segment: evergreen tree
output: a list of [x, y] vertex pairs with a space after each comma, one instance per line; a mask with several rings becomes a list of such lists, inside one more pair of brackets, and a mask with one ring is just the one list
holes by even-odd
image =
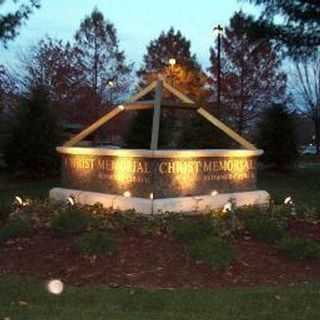
[[11, 137], [5, 149], [4, 156], [9, 169], [18, 173], [34, 176], [46, 176], [57, 173], [59, 165], [59, 158], [55, 148], [61, 143], [59, 127], [57, 123], [55, 115], [51, 107], [48, 93], [45, 88], [40, 86], [32, 90], [29, 98], [25, 98], [21, 105], [17, 110], [15, 115], [15, 119], [11, 129]]
[[[172, 85], [187, 95], [195, 99], [198, 99], [206, 94], [203, 88], [207, 80], [205, 74], [203, 73], [195, 55], [191, 53], [191, 42], [184, 37], [180, 31], [175, 31], [174, 28], [170, 28], [168, 32], [162, 32], [158, 38], [151, 41], [147, 48], [147, 52], [144, 57], [144, 64], [137, 73], [140, 81], [144, 85], [156, 79], [161, 75]], [[175, 59], [175, 64], [170, 64], [171, 59]]]
[[296, 162], [298, 155], [296, 132], [296, 128], [294, 119], [285, 106], [280, 104], [274, 104], [263, 113], [261, 121], [258, 126], [258, 144], [260, 148], [264, 150], [264, 154], [262, 160], [264, 163], [278, 169], [282, 170], [288, 168]]
[[245, 1], [250, 2], [260, 7], [262, 13], [258, 19], [253, 19], [252, 17], [248, 17], [249, 26], [248, 30], [253, 37], [258, 38], [263, 38], [274, 39], [280, 42], [286, 46], [290, 55], [294, 56], [308, 53], [317, 48], [320, 44], [320, 7], [319, 0], [242, 0]]
[[[240, 134], [247, 133], [248, 129], [253, 126], [257, 117], [262, 110], [273, 102], [283, 102], [286, 98], [286, 75], [281, 70], [281, 60], [276, 49], [270, 41], [266, 40], [255, 40], [249, 37], [246, 31], [246, 16], [241, 11], [234, 14], [230, 21], [230, 25], [225, 29], [225, 33], [222, 39], [222, 51], [223, 53], [221, 65], [221, 99], [223, 107], [222, 113], [223, 118]], [[217, 81], [217, 71], [218, 65], [216, 49], [211, 49], [211, 66], [209, 70], [211, 74], [212, 93], [215, 98], [216, 95]]]
[[[22, 4], [14, 12], [10, 12], [4, 15], [0, 13], [0, 41], [5, 47], [9, 40], [13, 40], [18, 34], [18, 30], [21, 26], [23, 22], [27, 20], [32, 13], [34, 8], [40, 8], [40, 0], [29, 0]], [[0, 0], [0, 6], [4, 4], [5, 0]], [[12, 2], [17, 2], [16, 0]]]
[[[81, 23], [80, 27], [75, 36], [75, 42], [77, 62], [82, 70], [82, 88], [88, 87], [95, 97], [92, 107], [95, 118], [105, 112], [103, 106], [115, 103], [125, 94], [126, 94], [130, 84], [130, 74], [132, 69], [132, 65], [127, 64], [124, 52], [119, 49], [119, 43], [116, 29], [113, 24], [105, 19], [103, 14], [98, 9], [94, 9], [90, 16], [87, 16]], [[114, 86], [108, 86], [111, 80]]]
[[[144, 86], [153, 81], [158, 79], [160, 75], [165, 78], [168, 83], [193, 99], [198, 103], [206, 98], [207, 94], [205, 87], [207, 79], [200, 66], [195, 55], [191, 53], [191, 42], [184, 37], [180, 31], [176, 31], [172, 28], [167, 32], [162, 32], [158, 38], [151, 41], [147, 48], [147, 52], [144, 57], [144, 64], [137, 73], [140, 82], [140, 86]], [[178, 147], [184, 134], [184, 130], [191, 130], [185, 123], [190, 123], [194, 118], [191, 112], [186, 113], [179, 111], [168, 111], [162, 108], [159, 138], [159, 148], [169, 148]], [[128, 146], [133, 147], [149, 147], [151, 139], [151, 131], [153, 111], [144, 111], [138, 113], [133, 123], [127, 139]], [[172, 96], [165, 91], [163, 98], [172, 100]], [[170, 64], [171, 59], [175, 59], [175, 64]], [[153, 96], [148, 97], [153, 99]]]

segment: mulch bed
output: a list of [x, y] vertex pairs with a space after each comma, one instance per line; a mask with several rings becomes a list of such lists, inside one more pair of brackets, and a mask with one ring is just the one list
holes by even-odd
[[[275, 247], [255, 240], [250, 237], [242, 237], [233, 243], [236, 253], [236, 260], [229, 268], [223, 271], [215, 271], [206, 264], [193, 260], [185, 254], [184, 246], [166, 234], [154, 235], [142, 235], [137, 232], [115, 235], [118, 246], [118, 254], [112, 257], [91, 257], [81, 256], [72, 246], [73, 238], [58, 238], [49, 230], [40, 230], [32, 238], [8, 241], [0, 251], [0, 274], [15, 274], [33, 276], [46, 280], [56, 278], [63, 280], [67, 284], [77, 285], [98, 284], [114, 287], [174, 288], [227, 287], [243, 287], [287, 285], [294, 285], [303, 281], [320, 280], [320, 260], [297, 262], [288, 259], [280, 253]], [[320, 225], [314, 225], [295, 221], [290, 224], [290, 231], [295, 234], [299, 233], [315, 239], [320, 239]]]

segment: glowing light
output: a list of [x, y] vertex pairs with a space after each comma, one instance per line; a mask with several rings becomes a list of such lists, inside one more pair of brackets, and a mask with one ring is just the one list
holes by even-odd
[[127, 192], [124, 192], [123, 196], [124, 194], [124, 197], [129, 198], [131, 197], [131, 192], [129, 191], [125, 191]]
[[115, 85], [114, 81], [111, 80], [110, 79], [107, 83], [109, 87], [113, 88]]
[[62, 281], [60, 280], [52, 280], [48, 282], [47, 288], [49, 292], [55, 295], [61, 295], [64, 289], [64, 285]]
[[19, 207], [26, 207], [30, 202], [29, 203], [26, 199], [25, 201], [21, 196], [15, 196], [15, 200], [14, 204]]
[[22, 198], [20, 196], [16, 196], [15, 199], [16, 203], [21, 206], [23, 206], [24, 203]]
[[211, 196], [213, 196], [213, 197], [218, 195], [219, 193], [219, 192], [215, 190], [211, 192]]
[[121, 110], [124, 110], [126, 108], [122, 105], [120, 105], [117, 107]]
[[172, 66], [174, 66], [176, 63], [176, 59], [174, 58], [170, 58], [169, 60], [169, 64]]
[[232, 203], [231, 202], [227, 202], [224, 206], [223, 211], [223, 213], [227, 213], [232, 211]]
[[288, 205], [292, 205], [293, 203], [292, 197], [290, 196], [288, 197], [284, 200], [284, 204]]
[[154, 198], [154, 194], [152, 193], [150, 193], [150, 199], [153, 200]]
[[67, 199], [67, 204], [71, 206], [74, 206], [75, 204], [75, 199], [71, 196], [70, 195]]

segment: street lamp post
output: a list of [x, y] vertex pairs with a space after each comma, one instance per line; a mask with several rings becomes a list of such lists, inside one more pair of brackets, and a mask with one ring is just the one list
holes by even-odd
[[172, 78], [172, 84], [174, 87], [174, 68], [176, 64], [176, 60], [175, 58], [171, 58], [169, 59], [170, 71], [170, 75]]
[[217, 108], [218, 114], [220, 114], [221, 102], [221, 37], [223, 33], [223, 27], [219, 24], [218, 26], [214, 27], [213, 31], [217, 34], [217, 38], [218, 56], [217, 77]]

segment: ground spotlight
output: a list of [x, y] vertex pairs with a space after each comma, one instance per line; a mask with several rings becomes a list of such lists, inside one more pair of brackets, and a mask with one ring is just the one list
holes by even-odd
[[57, 295], [63, 294], [62, 293], [64, 289], [64, 285], [62, 281], [55, 279], [57, 280], [52, 280], [48, 282], [47, 287], [48, 291], [52, 294]]

